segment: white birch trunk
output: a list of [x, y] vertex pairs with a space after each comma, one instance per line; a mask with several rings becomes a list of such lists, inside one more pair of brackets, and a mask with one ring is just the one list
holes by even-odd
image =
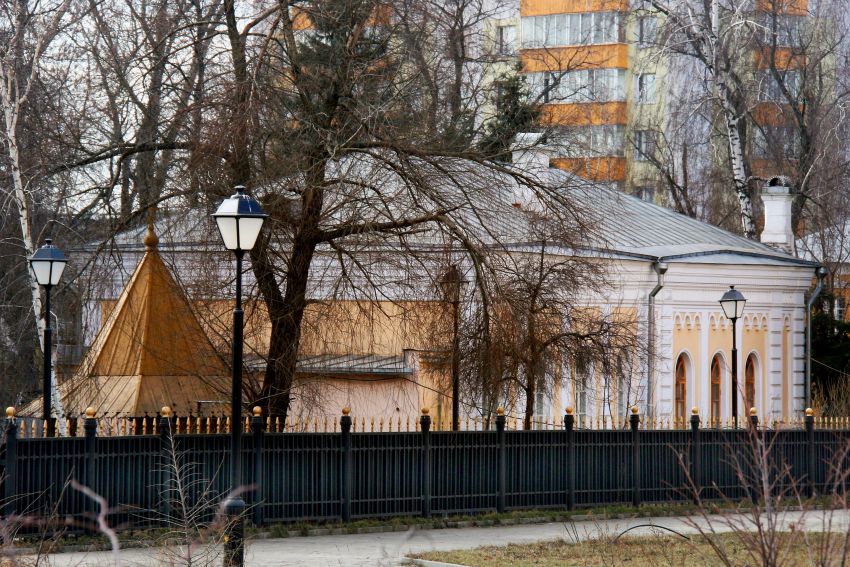
[[[18, 69], [25, 66], [18, 58], [25, 50], [24, 39], [26, 35], [23, 25], [36, 25], [36, 17], [26, 12], [26, 3], [16, 2], [10, 12], [14, 19], [14, 32], [0, 60], [0, 79], [2, 83], [0, 90], [0, 103], [3, 109], [6, 144], [12, 177], [12, 198], [17, 208], [24, 252], [28, 258], [35, 250], [26, 184], [21, 171], [22, 161], [17, 137], [19, 120], [36, 78], [41, 55], [55, 35], [59, 25], [68, 9], [70, 1], [66, 0], [57, 6], [32, 47], [29, 73], [24, 76], [19, 75]], [[42, 314], [42, 303], [40, 289], [32, 271], [28, 269], [28, 282], [40, 348], [44, 352], [44, 331], [49, 313]], [[62, 408], [55, 377], [52, 376], [52, 404], [59, 421], [57, 430], [61, 433], [65, 430]], [[52, 357], [54, 353], [46, 353]]]

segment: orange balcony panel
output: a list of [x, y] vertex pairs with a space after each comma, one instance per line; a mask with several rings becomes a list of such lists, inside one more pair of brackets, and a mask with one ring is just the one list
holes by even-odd
[[523, 72], [538, 72], [576, 70], [602, 68], [620, 68], [624, 69], [628, 67], [628, 46], [624, 44], [602, 44], [596, 45], [522, 50], [520, 56]]
[[763, 12], [774, 12], [779, 14], [804, 15], [808, 14], [808, 0], [756, 0], [756, 10]]
[[[806, 63], [805, 54], [796, 52], [791, 48], [785, 47], [777, 47], [774, 52], [775, 62], [776, 68], [781, 70], [790, 69], [798, 69], [804, 67]], [[766, 69], [770, 68], [771, 58], [771, 48], [765, 47], [756, 51], [756, 65], [758, 69]]]
[[793, 160], [788, 160], [778, 161], [770, 159], [759, 158], [751, 160], [752, 174], [765, 179], [779, 175], [783, 175], [793, 178], [796, 172]]
[[553, 158], [550, 163], [555, 167], [571, 172], [580, 177], [595, 181], [606, 182], [621, 182], [626, 180], [626, 158], [611, 156], [609, 157], [579, 158]]
[[543, 104], [540, 120], [542, 124], [549, 126], [582, 126], [616, 124], [627, 124], [627, 107], [625, 102], [609, 102], [605, 103]]
[[520, 0], [520, 16], [530, 16], [554, 14], [570, 13], [613, 11], [625, 11], [629, 9], [629, 0]]
[[758, 124], [766, 126], [782, 126], [795, 124], [791, 106], [786, 104], [779, 104], [771, 102], [764, 102], [758, 104], [753, 111], [753, 119]]

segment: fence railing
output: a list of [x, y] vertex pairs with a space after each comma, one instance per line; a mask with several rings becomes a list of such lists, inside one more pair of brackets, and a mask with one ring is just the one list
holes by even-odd
[[[157, 435], [162, 413], [137, 417], [117, 415], [98, 416], [98, 437], [118, 436]], [[336, 433], [340, 431], [339, 417], [324, 415], [320, 417], [297, 417], [263, 416], [263, 428], [268, 433]], [[419, 416], [364, 416], [352, 415], [352, 432], [420, 432]], [[232, 424], [229, 416], [197, 416], [191, 415], [171, 415], [172, 430], [174, 434], [213, 434], [230, 433]], [[629, 418], [625, 416], [574, 416], [574, 429], [613, 430], [629, 429]], [[30, 416], [17, 416], [18, 438], [45, 437], [49, 429], [44, 419]], [[691, 428], [690, 419], [680, 418], [642, 417], [642, 430], [686, 430]], [[850, 429], [850, 417], [812, 416], [816, 429], [833, 430]], [[62, 437], [83, 437], [84, 416], [65, 417], [63, 429], [50, 428]], [[459, 421], [461, 431], [480, 431], [495, 430], [495, 420], [478, 417], [466, 417]], [[803, 416], [772, 419], [759, 426], [770, 429], [803, 429], [805, 424]], [[535, 417], [530, 424], [530, 430], [563, 430], [563, 420], [550, 417]], [[734, 429], [732, 417], [719, 420], [707, 420], [701, 425], [705, 428], [720, 429]], [[443, 414], [440, 419], [432, 419], [431, 431], [451, 431], [451, 417]], [[523, 431], [523, 421], [519, 416], [506, 416], [506, 429], [510, 431]], [[244, 433], [251, 432], [251, 420], [247, 416], [242, 423]], [[750, 426], [746, 418], [741, 418], [738, 426], [744, 428]]]
[[[580, 429], [573, 414], [565, 415], [560, 429], [509, 430], [507, 416], [497, 415], [493, 430], [435, 431], [430, 417], [424, 410], [412, 431], [355, 431], [355, 418], [346, 412], [335, 422], [339, 431], [297, 432], [275, 430], [258, 411], [249, 420], [243, 447], [243, 480], [254, 523], [337, 520], [405, 515], [465, 514], [533, 508], [571, 508], [581, 506], [709, 499], [755, 497], [756, 468], [760, 466], [754, 446], [767, 450], [777, 479], [775, 489], [814, 495], [830, 486], [832, 471], [850, 467], [846, 449], [850, 430], [817, 428], [814, 415], [805, 415], [802, 429], [766, 427], [752, 414], [741, 429], [702, 428], [699, 415], [692, 414], [688, 428], [645, 429], [635, 408], [625, 429]], [[71, 478], [90, 488], [110, 503], [112, 523], [137, 526], [162, 525], [191, 506], [211, 513], [229, 491], [229, 436], [225, 431], [188, 428], [178, 436], [179, 421], [170, 415], [156, 419], [148, 430], [104, 435], [102, 421], [91, 414], [82, 421], [82, 435], [68, 437], [20, 436], [20, 419], [9, 413], [0, 458], [4, 515], [83, 517], [94, 510], [94, 504], [68, 485]]]

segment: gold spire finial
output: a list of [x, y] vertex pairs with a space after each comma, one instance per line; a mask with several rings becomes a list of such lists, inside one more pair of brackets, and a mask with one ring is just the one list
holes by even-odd
[[637, 406], [633, 406], [631, 409], [631, 413], [634, 414], [638, 414], [639, 410]]
[[498, 416], [499, 415], [502, 416], [505, 412], [503, 407], [498, 407], [496, 411]]
[[16, 409], [11, 406], [6, 408], [6, 414], [7, 418], [12, 419], [14, 418], [16, 413]]
[[814, 414], [814, 412], [812, 408], [806, 408], [805, 411], [805, 415], [808, 416], [813, 416]]
[[161, 416], [166, 418], [170, 418], [172, 414], [172, 409], [168, 406], [163, 406], [161, 410]]
[[350, 408], [346, 406], [342, 410], [343, 415], [348, 416], [350, 413]]
[[262, 415], [262, 408], [259, 406], [254, 406], [252, 412], [253, 410], [253, 415], [256, 417], [261, 417]]
[[155, 232], [154, 223], [155, 225], [156, 211], [156, 207], [152, 206], [147, 209], [147, 232], [143, 242], [144, 242], [147, 251], [151, 251], [157, 248], [159, 240]]
[[750, 415], [752, 416], [756, 416], [757, 414], [757, 408], [753, 407], [751, 407], [750, 411]]
[[572, 408], [571, 406], [566, 408], [566, 414], [568, 415], [572, 415], [574, 412], [573, 406]]
[[422, 408], [421, 409], [421, 414], [424, 415], [429, 415], [430, 410], [428, 407], [424, 407]]
[[90, 406], [86, 408], [85, 413], [86, 417], [90, 419], [95, 417], [95, 409]]
[[696, 407], [693, 407], [691, 411], [692, 415], [698, 415], [699, 413], [699, 408], [695, 406]]

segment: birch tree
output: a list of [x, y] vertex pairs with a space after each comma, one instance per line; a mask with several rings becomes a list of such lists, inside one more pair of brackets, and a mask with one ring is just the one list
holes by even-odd
[[[20, 228], [21, 251], [28, 257], [35, 251], [35, 240], [32, 209], [33, 203], [33, 189], [38, 177], [38, 171], [29, 170], [26, 165], [31, 162], [23, 155], [20, 140], [21, 124], [26, 113], [35, 111], [30, 105], [32, 92], [37, 88], [43, 57], [67, 21], [71, 0], [64, 0], [60, 2], [29, 2], [25, 0], [14, 0], [3, 4], [0, 22], [5, 40], [0, 48], [0, 102], [4, 120], [2, 134], [6, 152], [11, 187], [4, 188], [17, 210], [17, 218]], [[32, 311], [38, 332], [38, 340], [43, 351], [43, 333], [49, 313], [43, 313], [40, 287], [33, 274], [27, 269]], [[54, 402], [59, 403], [59, 397], [54, 390]], [[57, 414], [61, 415], [61, 407], [57, 405]]]
[[723, 3], [719, 0], [707, 0], [703, 2], [668, 2], [664, 0], [652, 0], [651, 5], [666, 18], [667, 33], [663, 47], [665, 55], [677, 54], [693, 58], [700, 66], [706, 78], [707, 93], [720, 112], [727, 144], [727, 156], [729, 173], [734, 185], [734, 191], [739, 204], [741, 229], [746, 238], [757, 239], [757, 234], [750, 184], [752, 180], [750, 166], [747, 159], [748, 119], [750, 108], [747, 69], [743, 64], [753, 45], [753, 23], [750, 12], [745, 3]]

